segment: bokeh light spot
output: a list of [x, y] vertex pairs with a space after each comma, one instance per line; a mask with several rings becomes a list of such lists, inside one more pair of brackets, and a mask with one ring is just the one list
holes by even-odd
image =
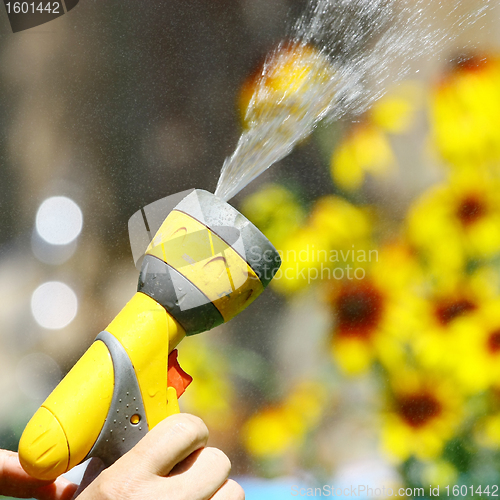
[[66, 245], [70, 243], [78, 237], [82, 229], [83, 223], [83, 216], [80, 208], [72, 199], [62, 196], [55, 196], [47, 199], [40, 205], [36, 217], [36, 229], [38, 233], [44, 240], [53, 245]]
[[78, 300], [74, 291], [67, 285], [61, 282], [47, 282], [39, 286], [33, 293], [31, 300], [31, 308], [33, 316], [39, 325], [48, 329], [60, 329], [70, 324], [76, 316], [78, 307]]

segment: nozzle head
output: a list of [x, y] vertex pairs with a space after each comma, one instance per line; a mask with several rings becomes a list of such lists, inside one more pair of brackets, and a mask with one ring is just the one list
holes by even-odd
[[179, 202], [166, 218], [148, 247], [139, 280], [138, 290], [155, 299], [175, 318], [189, 335], [205, 331], [232, 318], [256, 299], [273, 278], [281, 263], [278, 252], [269, 241], [254, 225], [232, 206], [209, 192], [201, 190], [193, 190]]

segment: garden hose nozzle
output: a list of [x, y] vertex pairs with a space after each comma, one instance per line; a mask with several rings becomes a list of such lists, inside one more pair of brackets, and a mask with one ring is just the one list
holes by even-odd
[[175, 348], [185, 335], [191, 335], [208, 330], [232, 318], [257, 298], [271, 280], [281, 263], [276, 250], [263, 234], [239, 212], [216, 196], [203, 190], [193, 190], [178, 203], [165, 219], [147, 248], [140, 274], [137, 292], [105, 330], [98, 335], [90, 347], [32, 417], [20, 440], [19, 455], [22, 466], [32, 476], [41, 479], [54, 479], [89, 457], [98, 457], [108, 466], [134, 446], [145, 433], [170, 414], [178, 412], [178, 398], [192, 379], [179, 368]]

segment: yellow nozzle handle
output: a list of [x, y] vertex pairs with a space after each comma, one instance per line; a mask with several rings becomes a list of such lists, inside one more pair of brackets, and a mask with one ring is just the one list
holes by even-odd
[[[31, 476], [41, 479], [54, 479], [90, 456], [97, 456], [108, 464], [133, 446], [141, 436], [167, 416], [178, 411], [178, 405], [175, 389], [167, 387], [168, 354], [184, 336], [183, 328], [153, 299], [142, 293], [137, 293], [97, 339], [56, 388], [29, 422], [20, 440], [19, 453], [21, 464]], [[109, 443], [109, 431], [117, 432], [117, 426], [123, 427], [124, 446]]]

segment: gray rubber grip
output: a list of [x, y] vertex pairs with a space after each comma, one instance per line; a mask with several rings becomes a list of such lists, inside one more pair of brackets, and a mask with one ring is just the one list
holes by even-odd
[[[123, 346], [110, 332], [103, 331], [96, 337], [95, 341], [102, 341], [107, 347], [111, 355], [114, 371], [114, 387], [112, 399], [109, 411], [102, 429], [96, 441], [85, 459], [96, 457], [102, 460], [105, 466], [109, 466], [138, 443], [141, 438], [147, 434], [148, 428], [142, 397], [133, 366]], [[130, 417], [135, 414], [139, 415], [140, 419], [139, 423], [135, 425], [130, 422]]]
[[224, 319], [214, 304], [191, 282], [171, 266], [154, 256], [146, 255], [143, 262], [138, 284], [138, 290], [152, 298], [166, 309], [168, 313], [178, 321], [188, 335], [192, 335], [209, 330], [223, 323]]

